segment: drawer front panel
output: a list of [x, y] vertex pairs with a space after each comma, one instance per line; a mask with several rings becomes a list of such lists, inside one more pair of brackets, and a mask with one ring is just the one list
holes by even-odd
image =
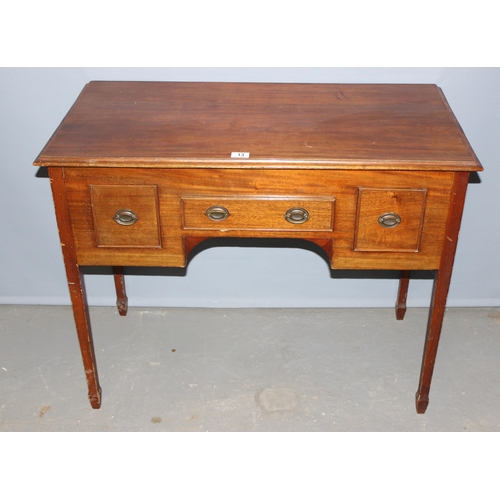
[[354, 246], [354, 251], [415, 252], [419, 251], [422, 231], [427, 189], [387, 189], [359, 188]]
[[94, 229], [97, 247], [161, 248], [159, 225], [157, 186], [126, 185], [90, 185], [90, 194], [94, 224]]
[[[333, 269], [435, 269], [439, 266], [454, 174], [449, 172], [398, 172], [270, 170], [178, 169], [66, 168], [65, 173], [65, 187], [79, 265], [171, 266], [183, 267], [194, 241], [217, 236], [272, 238], [299, 238], [330, 242], [329, 254]], [[118, 225], [113, 218], [120, 209], [132, 210], [138, 217], [137, 223], [127, 226]], [[291, 208], [304, 208], [309, 214], [308, 221], [296, 224], [288, 222], [283, 216]], [[401, 222], [397, 227], [379, 227], [378, 218], [388, 212], [400, 214]], [[231, 214], [226, 219], [212, 221], [205, 215], [207, 208], [221, 205]]]
[[183, 229], [206, 230], [255, 230], [278, 231], [332, 231], [334, 214], [334, 197], [304, 198], [257, 197], [235, 196], [231, 197], [184, 196], [182, 199]]

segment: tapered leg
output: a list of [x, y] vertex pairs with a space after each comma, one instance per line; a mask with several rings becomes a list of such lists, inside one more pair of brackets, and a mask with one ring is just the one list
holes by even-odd
[[429, 394], [431, 382], [444, 316], [446, 301], [450, 282], [451, 274], [447, 274], [436, 271], [434, 281], [431, 304], [429, 316], [425, 343], [419, 387], [416, 396], [416, 403], [417, 413], [425, 413], [429, 402]]
[[465, 172], [456, 173], [452, 189], [450, 206], [448, 216], [445, 235], [439, 269], [435, 273], [431, 302], [419, 384], [416, 396], [416, 407], [417, 413], [425, 413], [429, 402], [429, 394], [432, 377], [444, 315], [455, 255], [469, 174]]
[[410, 271], [401, 271], [400, 276], [399, 286], [397, 298], [395, 306], [396, 318], [398, 320], [403, 320], [407, 309], [406, 304], [409, 284], [410, 278]]
[[101, 408], [101, 396], [102, 394], [98, 379], [97, 367], [91, 329], [90, 320], [87, 301], [83, 275], [80, 269], [76, 266], [70, 270], [67, 265], [68, 281], [77, 333], [88, 387], [88, 397], [92, 408], [97, 409]]
[[88, 387], [88, 396], [92, 407], [98, 409], [101, 405], [101, 389], [99, 383], [87, 301], [83, 273], [78, 265], [69, 210], [65, 191], [64, 172], [62, 168], [50, 167], [49, 172], [62, 250], [77, 333]]
[[119, 314], [122, 316], [126, 316], [128, 309], [128, 299], [126, 293], [124, 277], [124, 272], [123, 267], [118, 266], [114, 266], [113, 269], [115, 286], [116, 290], [117, 300], [116, 304], [118, 309]]

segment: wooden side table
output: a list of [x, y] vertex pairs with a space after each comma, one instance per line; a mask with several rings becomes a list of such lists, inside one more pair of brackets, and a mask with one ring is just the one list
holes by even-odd
[[435, 275], [416, 406], [418, 413], [425, 413], [448, 292], [469, 174], [482, 168], [439, 88], [434, 85], [352, 85], [142, 82], [92, 82], [87, 85], [33, 165], [48, 167], [68, 282], [92, 408], [100, 408], [101, 396], [81, 266], [113, 266], [119, 313], [125, 315], [128, 309], [122, 266], [185, 266], [188, 254], [202, 240], [219, 237], [300, 238], [314, 242], [326, 251], [333, 269], [389, 269], [402, 271], [396, 306], [396, 319], [403, 320], [411, 270], [433, 270]]

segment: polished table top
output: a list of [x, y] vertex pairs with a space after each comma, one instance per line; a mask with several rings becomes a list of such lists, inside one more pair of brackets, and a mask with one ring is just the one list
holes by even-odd
[[[482, 170], [480, 165], [440, 89], [434, 85], [388, 84], [384, 85], [236, 83], [134, 82], [90, 82], [86, 87], [34, 164], [52, 166], [126, 166], [187, 167], [191, 166], [309, 168], [419, 169]], [[232, 157], [232, 153], [248, 153], [248, 158]]]

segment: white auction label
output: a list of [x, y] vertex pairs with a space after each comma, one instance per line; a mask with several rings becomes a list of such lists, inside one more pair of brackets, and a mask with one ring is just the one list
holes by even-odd
[[248, 152], [232, 152], [231, 154], [231, 158], [248, 158], [250, 157], [250, 153]]

